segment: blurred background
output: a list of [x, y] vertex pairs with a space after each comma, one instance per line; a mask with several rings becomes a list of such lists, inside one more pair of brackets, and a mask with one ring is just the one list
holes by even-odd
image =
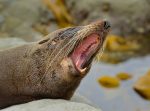
[[31, 42], [36, 41], [42, 38], [46, 35], [57, 29], [66, 27], [70, 26], [85, 25], [97, 20], [101, 19], [105, 19], [110, 21], [112, 27], [107, 39], [105, 46], [105, 50], [103, 50], [103, 54], [98, 54], [96, 58], [92, 68], [89, 74], [85, 78], [78, 89], [77, 92], [84, 96], [90, 100], [94, 106], [99, 107], [104, 111], [150, 111], [150, 55], [149, 57], [150, 49], [150, 1], [148, 0], [0, 0], [0, 49], [5, 49], [9, 47], [16, 46], [27, 42]]

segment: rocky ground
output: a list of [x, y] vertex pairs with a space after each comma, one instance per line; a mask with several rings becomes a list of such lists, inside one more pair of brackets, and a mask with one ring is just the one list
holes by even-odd
[[86, 99], [85, 101], [85, 98], [81, 96], [77, 95], [76, 95], [70, 100], [72, 101], [60, 100], [62, 99], [58, 100], [55, 100], [49, 99], [34, 101], [24, 104], [14, 106], [7, 108], [6, 108], [0, 111], [101, 111], [100, 109], [92, 107], [93, 106], [86, 104], [88, 103]]

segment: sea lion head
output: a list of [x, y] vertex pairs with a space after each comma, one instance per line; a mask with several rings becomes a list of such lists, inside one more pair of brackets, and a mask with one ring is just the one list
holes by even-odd
[[[110, 28], [109, 22], [105, 21], [98, 21], [85, 26], [83, 26], [71, 27], [58, 30], [50, 34], [42, 40], [38, 42], [38, 46], [40, 51], [35, 50], [36, 57], [38, 61], [37, 63], [42, 64], [38, 66], [43, 68], [39, 71], [44, 72], [40, 80], [44, 82], [43, 83], [41, 82], [42, 86], [40, 87], [42, 87], [46, 86], [47, 90], [44, 90], [44, 94], [47, 91], [48, 96], [50, 94], [51, 98], [60, 98], [69, 99], [72, 95], [75, 90], [83, 77], [87, 74], [90, 69], [93, 59], [102, 47], [107, 34]], [[39, 52], [41, 53], [36, 53]]]
[[29, 43], [16, 47], [5, 50], [0, 52], [0, 61], [1, 65], [0, 70], [0, 108], [9, 106], [14, 104], [18, 104], [28, 102], [34, 100], [46, 98], [63, 99], [70, 99], [83, 77], [87, 74], [90, 69], [92, 61], [95, 56], [102, 48], [105, 39], [110, 27], [109, 23], [106, 21], [98, 21], [85, 26], [79, 26], [66, 28], [58, 30], [46, 36], [44, 39], [37, 42]]

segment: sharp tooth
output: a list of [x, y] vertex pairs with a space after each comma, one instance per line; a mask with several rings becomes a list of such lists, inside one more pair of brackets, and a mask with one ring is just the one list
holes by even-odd
[[80, 72], [83, 73], [85, 72], [87, 68], [85, 67], [84, 69], [80, 69]]

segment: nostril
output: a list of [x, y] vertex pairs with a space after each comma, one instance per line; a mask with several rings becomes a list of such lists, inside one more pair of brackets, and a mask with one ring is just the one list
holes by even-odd
[[104, 29], [109, 29], [111, 26], [109, 22], [108, 21], [104, 21]]

